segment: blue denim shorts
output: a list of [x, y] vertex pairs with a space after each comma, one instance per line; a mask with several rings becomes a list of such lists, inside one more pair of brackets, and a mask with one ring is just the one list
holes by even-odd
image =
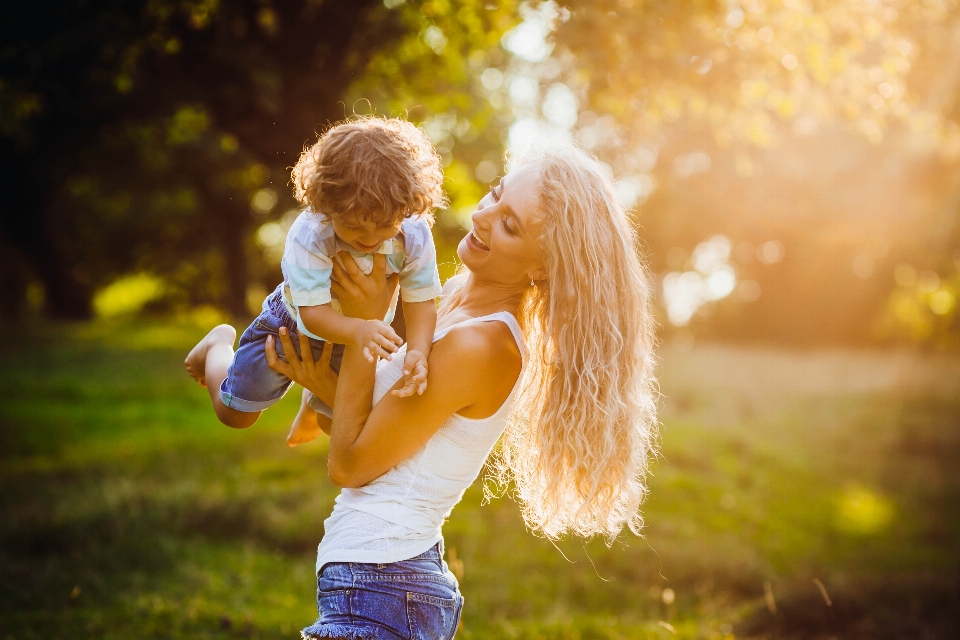
[[453, 638], [458, 626], [463, 604], [456, 579], [442, 559], [442, 542], [417, 557], [398, 562], [383, 564], [353, 563], [327, 563], [319, 574], [317, 599], [319, 615], [318, 621], [301, 632], [304, 639], [330, 638], [356, 640], [448, 640]]
[[[220, 398], [224, 405], [243, 412], [257, 412], [265, 410], [282, 398], [292, 384], [289, 378], [271, 369], [267, 363], [264, 349], [266, 337], [272, 334], [275, 338], [274, 343], [280, 358], [286, 360], [279, 334], [280, 327], [286, 327], [296, 352], [300, 356], [299, 332], [296, 322], [288, 313], [282, 301], [282, 288], [278, 288], [264, 300], [260, 314], [240, 337], [239, 344], [225, 378], [220, 387]], [[330, 367], [339, 372], [344, 345], [334, 344]], [[308, 338], [315, 361], [320, 358], [325, 341]], [[332, 413], [329, 407], [318, 400], [310, 404], [313, 408], [330, 417]]]

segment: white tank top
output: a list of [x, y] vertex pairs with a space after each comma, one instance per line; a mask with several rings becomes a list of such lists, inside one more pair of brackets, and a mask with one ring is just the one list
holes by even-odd
[[[442, 539], [441, 529], [443, 522], [479, 474], [487, 457], [502, 433], [519, 389], [527, 358], [527, 354], [521, 330], [514, 316], [507, 311], [466, 320], [435, 332], [434, 343], [453, 328], [479, 322], [502, 321], [508, 326], [521, 352], [522, 362], [521, 372], [507, 399], [492, 416], [482, 419], [471, 419], [455, 414], [448, 418], [419, 451], [367, 485], [354, 489], [344, 488], [336, 499], [332, 514], [324, 523], [325, 533], [318, 548], [317, 571], [329, 562], [391, 563], [412, 558], [428, 550]], [[381, 360], [377, 367], [373, 398], [375, 404], [401, 379], [406, 344], [390, 361]]]

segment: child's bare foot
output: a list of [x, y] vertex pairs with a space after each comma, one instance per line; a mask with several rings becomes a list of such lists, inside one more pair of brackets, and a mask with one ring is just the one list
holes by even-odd
[[289, 447], [292, 447], [309, 442], [317, 438], [322, 432], [318, 420], [327, 418], [319, 414], [312, 409], [304, 402], [302, 402], [299, 411], [292, 424], [291, 429], [286, 440]]
[[223, 324], [215, 327], [190, 351], [184, 362], [185, 367], [190, 375], [199, 382], [202, 387], [206, 387], [205, 374], [206, 357], [210, 347], [216, 344], [227, 343], [232, 346], [236, 338], [236, 331], [231, 325]]

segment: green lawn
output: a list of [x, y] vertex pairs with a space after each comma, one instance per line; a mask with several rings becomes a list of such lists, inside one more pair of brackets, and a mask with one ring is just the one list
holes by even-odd
[[[483, 506], [480, 486], [471, 487], [444, 529], [467, 602], [459, 638], [613, 639], [618, 638], [960, 638], [960, 364], [944, 356], [871, 352], [799, 352], [702, 346], [686, 353], [663, 349], [662, 451], [646, 509], [646, 539], [625, 535], [609, 549], [600, 541], [567, 540], [555, 545], [526, 533], [514, 503], [506, 497]], [[314, 551], [337, 491], [326, 478], [324, 442], [289, 450], [283, 440], [299, 394], [291, 394], [249, 431], [233, 431], [216, 423], [205, 393], [182, 371], [181, 358], [202, 332], [195, 324], [144, 322], [8, 330], [0, 351], [0, 639], [293, 638], [314, 619]]]

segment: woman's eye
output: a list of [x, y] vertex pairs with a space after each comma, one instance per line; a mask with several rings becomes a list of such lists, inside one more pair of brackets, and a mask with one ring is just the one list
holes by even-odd
[[499, 201], [501, 196], [500, 195], [501, 183], [497, 184], [490, 189], [490, 193], [495, 201]]
[[505, 217], [503, 218], [502, 219], [502, 225], [506, 232], [511, 235], [516, 235], [513, 230], [507, 222], [507, 218]]

